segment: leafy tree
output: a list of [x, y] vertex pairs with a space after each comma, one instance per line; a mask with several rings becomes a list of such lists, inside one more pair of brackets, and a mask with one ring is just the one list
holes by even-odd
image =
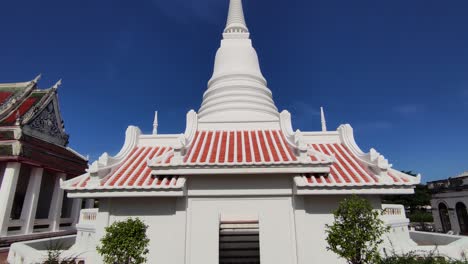
[[[421, 184], [415, 186], [414, 194], [408, 195], [389, 195], [383, 196], [383, 203], [387, 203], [402, 204], [405, 208], [409, 210], [410, 213], [423, 209], [424, 206], [430, 205], [431, 195], [427, 185]], [[417, 174], [410, 171], [402, 171], [402, 172], [413, 176], [417, 176]]]
[[[426, 206], [430, 206], [431, 194], [429, 188], [424, 184], [415, 185], [414, 194], [408, 195], [387, 195], [382, 197], [382, 203], [398, 204], [402, 204], [406, 210], [408, 219], [409, 218], [412, 223], [418, 223], [416, 228], [420, 227], [422, 231], [429, 231], [428, 226], [424, 223], [429, 222], [433, 222], [432, 213], [427, 211]], [[418, 175], [410, 171], [401, 171], [404, 173], [414, 176]]]
[[326, 239], [328, 243], [327, 249], [333, 251], [341, 257], [347, 260], [348, 264], [364, 264], [379, 263], [380, 258], [378, 247], [383, 241], [380, 237], [389, 230], [380, 218], [379, 212], [373, 209], [369, 201], [354, 195], [349, 198], [344, 199], [334, 212], [334, 223], [331, 225], [326, 225], [326, 232], [328, 235]]
[[103, 256], [105, 264], [138, 264], [145, 263], [146, 259], [145, 255], [149, 252], [148, 248], [149, 240], [146, 235], [147, 226], [138, 218], [134, 219], [130, 218], [125, 221], [118, 221], [107, 227], [105, 236], [101, 240], [102, 245], [97, 247], [97, 251]]
[[403, 195], [387, 195], [383, 197], [383, 203], [391, 203], [402, 204], [407, 209], [412, 212], [430, 204], [431, 195], [427, 186], [422, 184], [415, 185], [414, 194], [408, 195], [407, 194]]

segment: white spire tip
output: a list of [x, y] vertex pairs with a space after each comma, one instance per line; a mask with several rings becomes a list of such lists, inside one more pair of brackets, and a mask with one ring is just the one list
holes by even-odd
[[40, 74], [36, 76], [32, 81], [32, 82], [36, 83], [40, 80], [42, 75]]
[[248, 33], [248, 31], [245, 20], [244, 15], [242, 4], [242, 0], [230, 0], [228, 15], [226, 26], [224, 33], [232, 33], [236, 34], [243, 33]]
[[54, 84], [53, 89], [58, 89], [62, 84], [62, 79], [60, 79]]
[[153, 132], [151, 133], [156, 134], [157, 134], [158, 124], [158, 111], [155, 111], [154, 119], [153, 124]]
[[325, 132], [327, 131], [327, 129], [325, 117], [324, 111], [323, 107], [320, 107], [321, 119], [322, 131]]

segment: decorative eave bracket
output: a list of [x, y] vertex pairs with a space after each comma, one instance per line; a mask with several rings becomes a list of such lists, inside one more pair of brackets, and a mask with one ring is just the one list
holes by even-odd
[[303, 133], [299, 129], [294, 132], [292, 128], [291, 115], [287, 110], [283, 110], [280, 114], [280, 126], [283, 133], [285, 137], [286, 141], [293, 150], [298, 159], [303, 162], [306, 162], [310, 160], [310, 155], [316, 155], [322, 157], [325, 163], [334, 163], [336, 160], [334, 156], [328, 156], [316, 151], [312, 148], [307, 145], [304, 139]]
[[338, 130], [341, 140], [360, 161], [377, 175], [382, 183], [390, 183], [394, 180], [389, 176], [388, 171], [392, 166], [385, 157], [375, 150], [372, 147], [368, 153], [364, 153], [358, 146], [355, 141], [354, 137], [353, 128], [349, 124], [345, 124], [339, 126]]
[[131, 150], [135, 148], [138, 144], [139, 136], [141, 135], [141, 131], [138, 127], [134, 126], [129, 126], [126, 131], [125, 142], [119, 153], [112, 157], [106, 152], [101, 155], [98, 160], [94, 161], [91, 165], [87, 171], [90, 176], [89, 186], [99, 186], [101, 181], [103, 177], [109, 174], [110, 172], [124, 161], [126, 156], [130, 154]]

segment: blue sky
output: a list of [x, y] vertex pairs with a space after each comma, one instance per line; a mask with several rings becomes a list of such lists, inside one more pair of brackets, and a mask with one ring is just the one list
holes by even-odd
[[[468, 15], [468, 1], [395, 0], [385, 1], [290, 0], [286, 1], [244, 0], [246, 18], [255, 47], [259, 55], [262, 69], [279, 109], [287, 109], [293, 114], [293, 127], [303, 130], [320, 130], [319, 107], [325, 106], [329, 129], [334, 129], [344, 122], [354, 126], [356, 140], [363, 150], [373, 147], [386, 156], [396, 169], [419, 171], [425, 181], [452, 176], [468, 169]], [[105, 151], [116, 153], [123, 143], [125, 130], [128, 125], [137, 125], [146, 133], [151, 133], [154, 110], [159, 110], [160, 133], [182, 133], [185, 127], [185, 113], [191, 109], [198, 110], [206, 84], [211, 75], [214, 57], [224, 27], [228, 4], [227, 0], [147, 0], [131, 1], [85, 0], [79, 1], [46, 0], [42, 1], [1, 1], [0, 6], [0, 82], [27, 81], [42, 72], [41, 87], [47, 88], [63, 77], [63, 85], [59, 91], [61, 108], [67, 132], [72, 136], [70, 146], [93, 159]]]

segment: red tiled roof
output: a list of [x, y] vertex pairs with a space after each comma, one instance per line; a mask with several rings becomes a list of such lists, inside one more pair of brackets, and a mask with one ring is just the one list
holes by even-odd
[[5, 103], [8, 98], [13, 94], [13, 92], [5, 91], [0, 91], [0, 104], [1, 104]]
[[4, 120], [3, 119], [2, 123], [7, 124], [13, 124], [16, 120], [18, 116], [20, 117], [24, 115], [38, 100], [40, 98], [34, 97], [30, 97], [21, 103], [21, 104], [16, 110], [12, 111], [8, 117]]
[[[237, 130], [233, 131], [197, 131], [195, 136], [184, 160], [184, 165], [220, 165], [243, 164], [249, 165], [281, 163], [285, 164], [299, 162], [285, 138], [282, 132], [278, 130]], [[311, 154], [310, 159], [310, 163], [319, 163], [324, 161], [321, 158]]]
[[[40, 103], [44, 96], [51, 94], [54, 89], [42, 90], [32, 90], [37, 86], [28, 84], [24, 86], [0, 87], [0, 104], [4, 108], [2, 111], [1, 121], [0, 124], [8, 126], [14, 124], [18, 117], [22, 117], [31, 109], [37, 104]], [[15, 97], [15, 101], [13, 101], [7, 105], [11, 97]]]
[[[330, 175], [313, 175], [311, 174], [303, 175], [308, 185], [372, 185], [381, 183], [380, 176], [378, 176], [367, 168], [344, 144], [334, 143], [336, 144], [311, 144], [310, 146], [317, 151], [329, 156], [333, 155], [337, 160], [330, 166]], [[395, 184], [401, 184], [408, 183], [409, 179], [403, 176], [388, 172], [388, 175], [391, 177]]]
[[[172, 149], [168, 147], [164, 147], [154, 146], [152, 147], [135, 147], [117, 168], [110, 174], [101, 180], [100, 188], [104, 189], [125, 188], [173, 188], [177, 185], [179, 178], [178, 176], [158, 176], [156, 177], [151, 175], [151, 170], [147, 165], [147, 160], [155, 158], [165, 154]], [[86, 188], [90, 179], [89, 175], [76, 182], [72, 186], [75, 188]]]
[[[202, 165], [206, 164], [227, 165], [245, 164], [249, 165], [278, 163], [282, 164], [293, 163], [298, 161], [281, 132], [276, 130], [256, 130], [252, 131], [201, 131], [197, 132], [184, 159], [184, 165]], [[133, 148], [125, 159], [108, 175], [103, 178], [99, 186], [92, 188], [101, 189], [152, 188], [175, 188], [179, 180], [179, 176], [151, 176], [151, 168], [147, 165], [147, 160], [158, 160], [157, 164], [167, 166], [174, 156], [172, 148], [159, 146], [142, 146]], [[312, 144], [308, 146], [315, 154], [310, 155], [311, 162], [330, 162], [334, 156], [334, 161], [330, 166], [330, 174], [306, 174], [302, 176], [307, 186], [332, 186], [377, 185], [381, 184], [380, 177], [373, 172], [343, 144], [338, 143], [328, 144]], [[388, 172], [395, 185], [407, 184], [411, 181], [404, 174]], [[71, 188], [87, 188], [91, 177], [87, 176], [73, 183]]]
[[193, 143], [183, 161], [188, 164], [203, 163], [242, 163], [278, 162], [282, 161], [285, 162], [294, 161], [297, 159], [285, 141], [282, 132], [274, 130], [256, 130], [251, 131], [198, 131], [195, 136]]

